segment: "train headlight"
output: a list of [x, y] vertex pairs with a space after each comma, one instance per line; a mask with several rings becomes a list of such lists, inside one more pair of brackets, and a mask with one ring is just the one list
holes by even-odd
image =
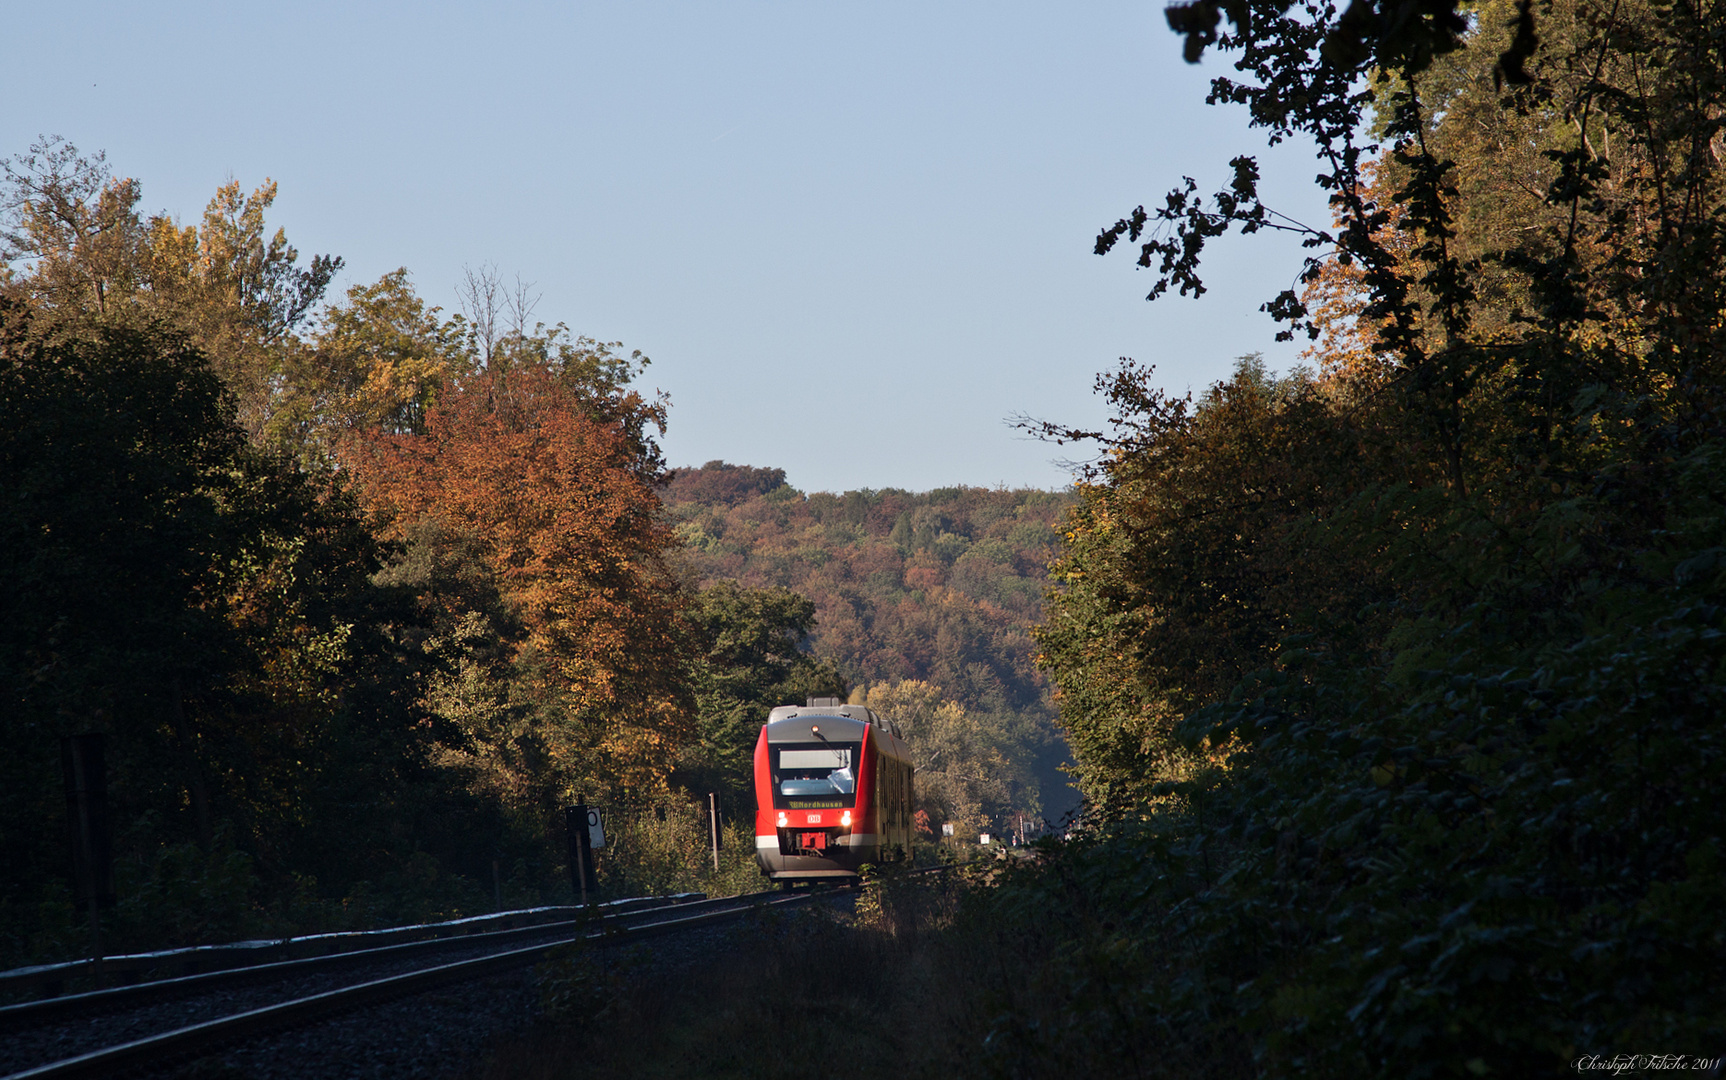
[[780, 827], [784, 827], [788, 826], [788, 814], [784, 811], [780, 811], [777, 816], [777, 825]]
[[842, 826], [849, 827], [852, 823], [852, 815], [851, 811], [847, 810], [842, 813], [840, 823]]

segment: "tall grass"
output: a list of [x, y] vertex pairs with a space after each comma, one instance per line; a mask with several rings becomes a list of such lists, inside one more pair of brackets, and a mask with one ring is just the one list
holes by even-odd
[[619, 808], [604, 812], [606, 845], [594, 854], [602, 894], [606, 899], [701, 891], [713, 896], [727, 896], [762, 890], [764, 883], [755, 861], [753, 827], [749, 822], [724, 822], [718, 870], [714, 868], [706, 808], [702, 804], [670, 804], [651, 807]]

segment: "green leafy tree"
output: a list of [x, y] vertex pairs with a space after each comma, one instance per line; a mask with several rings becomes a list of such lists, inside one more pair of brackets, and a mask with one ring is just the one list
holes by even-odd
[[324, 312], [314, 341], [291, 355], [281, 400], [272, 418], [273, 441], [306, 457], [309, 463], [327, 462], [341, 441], [369, 431], [424, 434], [428, 412], [442, 392], [457, 379], [476, 370], [464, 325], [459, 319], [440, 320], [438, 307], [428, 307], [413, 288], [405, 267], [385, 275], [373, 284], [349, 288], [344, 304], [332, 305]]
[[[128, 882], [118, 941], [158, 945], [172, 928], [244, 927], [243, 911], [204, 912], [211, 920], [149, 907], [150, 899], [256, 897], [246, 864], [277, 882], [302, 874], [370, 872], [327, 856], [374, 840], [392, 794], [401, 792], [426, 745], [418, 718], [390, 708], [419, 677], [375, 631], [381, 605], [370, 581], [381, 553], [351, 501], [318, 486], [286, 461], [253, 447], [233, 421], [232, 405], [202, 355], [172, 332], [111, 327], [45, 336], [28, 327], [33, 311], [7, 301], [0, 353], [0, 469], [5, 477], [4, 635], [0, 639], [0, 678], [16, 752], [9, 760], [3, 815], [17, 873], [5, 898], [10, 950], [50, 950], [39, 915], [59, 910], [58, 736], [92, 729], [110, 734], [114, 808]], [[137, 876], [156, 874], [186, 841], [195, 842], [214, 893], [145, 887]], [[340, 822], [350, 831], [347, 849], [303, 843], [307, 833]], [[316, 813], [323, 800], [344, 803], [340, 813]], [[357, 767], [348, 753], [363, 744], [369, 752]]]
[[[232, 645], [223, 614], [222, 562], [236, 540], [225, 512], [232, 488], [230, 477], [243, 445], [225, 417], [219, 384], [198, 355], [183, 345], [125, 331], [108, 331], [93, 341], [48, 346], [32, 338], [26, 309], [6, 304], [4, 371], [6, 513], [6, 666], [9, 712], [35, 752], [27, 760], [40, 767], [58, 735], [113, 727], [149, 743], [140, 733], [181, 724], [179, 734], [191, 738], [177, 710], [187, 692], [206, 687]], [[209, 831], [209, 783], [190, 745], [184, 745], [169, 772], [195, 809], [203, 834]]]
[[[1035, 632], [1044, 662], [1061, 690], [1061, 718], [1074, 747], [1080, 787], [1097, 808], [1139, 805], [1156, 785], [1190, 773], [1199, 761], [1173, 740], [1173, 726], [1190, 711], [1226, 697], [1245, 675], [1275, 661], [1284, 640], [1298, 630], [1392, 597], [1384, 566], [1336, 535], [1332, 524], [1346, 509], [1351, 483], [1409, 481], [1421, 475], [1386, 439], [1392, 431], [1359, 422], [1363, 413], [1305, 370], [1273, 380], [1255, 355], [1240, 359], [1234, 377], [1198, 398], [1168, 399], [1150, 385], [1151, 370], [1130, 363], [1098, 384], [1119, 413], [1112, 453], [1094, 470], [1067, 525], [1065, 555], [1055, 566], [1049, 616]], [[1378, 625], [1375, 619], [1349, 623], [1356, 634]]]
[[786, 589], [749, 589], [721, 580], [697, 592], [687, 616], [704, 650], [694, 669], [700, 741], [685, 752], [676, 779], [692, 792], [719, 791], [733, 810], [750, 806], [752, 786], [752, 755], [759, 732], [772, 707], [801, 703], [811, 696], [845, 696], [848, 688], [835, 669], [804, 652], [816, 616], [813, 602]]

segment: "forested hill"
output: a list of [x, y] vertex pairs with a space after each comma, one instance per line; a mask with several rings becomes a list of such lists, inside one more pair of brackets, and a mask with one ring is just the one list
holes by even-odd
[[1040, 620], [1048, 565], [1058, 550], [1058, 526], [1074, 500], [1069, 492], [950, 487], [919, 494], [893, 489], [806, 494], [787, 484], [784, 470], [715, 462], [675, 472], [662, 495], [687, 560], [687, 572], [703, 585], [728, 579], [750, 588], [783, 587], [808, 597], [817, 607], [812, 650], [864, 689], [913, 679], [931, 684], [944, 697], [981, 716], [1020, 748], [1043, 790], [1043, 811], [1056, 817], [1068, 808], [1065, 780], [1055, 767], [1065, 758], [1046, 684], [1036, 666], [1030, 627]]

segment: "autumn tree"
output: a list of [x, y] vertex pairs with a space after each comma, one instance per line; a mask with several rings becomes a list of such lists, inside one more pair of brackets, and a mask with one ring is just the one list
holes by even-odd
[[667, 489], [669, 501], [688, 502], [733, 506], [753, 497], [763, 495], [786, 485], [786, 474], [783, 468], [759, 468], [732, 464], [719, 460], [713, 460], [698, 468], [677, 470], [670, 478]]
[[268, 231], [263, 217], [277, 196], [277, 185], [268, 179], [248, 196], [235, 180], [224, 184], [210, 201], [199, 224], [182, 226], [163, 214], [149, 220], [149, 283], [151, 305], [188, 331], [192, 341], [205, 353], [236, 399], [241, 424], [255, 440], [264, 438], [274, 423], [279, 383], [299, 343], [292, 335], [312, 314], [342, 262], [338, 257], [315, 256], [307, 268], [298, 267], [298, 251], [289, 244], [283, 230]]
[[590, 377], [595, 368], [529, 361], [495, 366], [454, 384], [428, 413], [425, 433], [373, 431], [354, 443], [344, 457], [389, 536], [403, 538], [424, 521], [473, 546], [496, 572], [499, 588], [526, 630], [512, 660], [528, 679], [512, 692], [532, 696], [529, 722], [507, 730], [478, 723], [465, 734], [487, 766], [527, 777], [526, 799], [545, 805], [577, 795], [585, 785], [649, 793], [662, 790], [674, 759], [696, 731], [685, 674], [691, 643], [681, 616], [682, 597], [664, 559], [676, 541], [659, 517], [653, 470], [636, 438], [653, 406], [631, 392], [612, 395]]
[[270, 234], [263, 218], [277, 196], [277, 185], [268, 180], [248, 196], [234, 180], [220, 187], [197, 224], [182, 225], [164, 212], [145, 218], [138, 207], [143, 192], [138, 180], [114, 178], [101, 152], [87, 157], [59, 137], [45, 137], [23, 155], [0, 162], [5, 177], [0, 197], [0, 257], [22, 271], [11, 285], [52, 319], [36, 319], [36, 332], [92, 321], [139, 326], [152, 321], [170, 324], [207, 358], [236, 401], [241, 424], [254, 440], [263, 440], [272, 423], [280, 380], [299, 343], [294, 333], [306, 323], [342, 263], [340, 258], [316, 255], [305, 268], [281, 228]]
[[115, 294], [125, 301], [142, 285], [147, 230], [136, 210], [141, 188], [135, 179], [113, 177], [101, 152], [87, 158], [57, 136], [41, 138], [26, 154], [0, 161], [5, 190], [1, 196], [0, 257], [8, 266], [8, 276], [22, 268], [25, 277], [12, 282], [43, 306], [66, 314], [92, 310], [105, 315]]
[[117, 812], [130, 823], [115, 939], [140, 947], [470, 909], [500, 861], [526, 898], [558, 881], [540, 811], [581, 793], [660, 796], [696, 729], [688, 662], [705, 647], [665, 558], [673, 542], [658, 513], [664, 403], [631, 387], [647, 358], [531, 320], [526, 294], [489, 330], [423, 302], [403, 269], [321, 306], [339, 260], [319, 257], [305, 267], [283, 234], [264, 225], [277, 189], [225, 184], [197, 223], [139, 214], [139, 186], [54, 139], [5, 164], [5, 340], [0, 352], [3, 488], [22, 497], [5, 522], [10, 636], [0, 643], [0, 676], [22, 734], [0, 816], [24, 883], [0, 896], [0, 943], [19, 960], [55, 955], [71, 912], [46, 866], [57, 861], [42, 815], [55, 816], [53, 735], [92, 728], [112, 733]]

